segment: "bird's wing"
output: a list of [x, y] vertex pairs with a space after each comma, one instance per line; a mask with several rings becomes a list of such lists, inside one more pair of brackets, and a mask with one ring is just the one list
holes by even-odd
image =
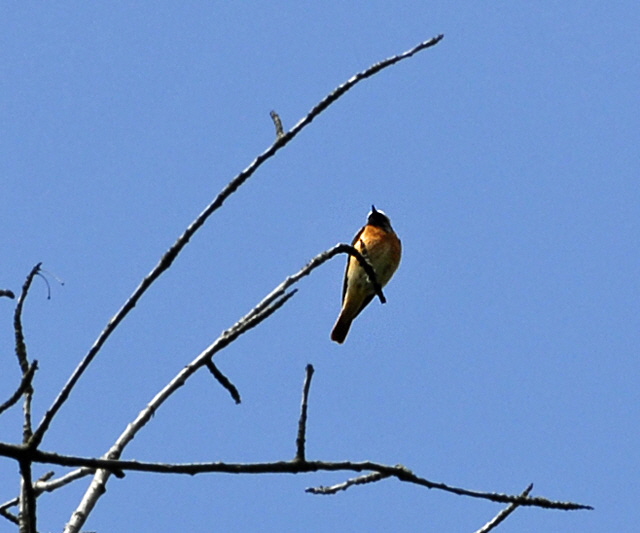
[[[346, 263], [344, 278], [343, 283], [342, 299], [342, 303], [344, 303], [345, 296], [347, 291], [348, 279], [348, 275], [347, 277], [349, 265], [352, 258], [352, 256], [348, 255]], [[351, 242], [351, 246], [355, 246], [359, 239], [365, 228], [366, 227], [362, 227], [355, 236]]]
[[360, 307], [356, 313], [354, 314], [352, 318], [355, 319], [362, 311], [372, 300], [374, 298], [375, 294], [369, 294], [363, 301]]

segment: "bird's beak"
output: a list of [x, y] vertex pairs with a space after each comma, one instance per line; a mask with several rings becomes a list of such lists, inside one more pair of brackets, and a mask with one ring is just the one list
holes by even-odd
[[372, 213], [376, 213], [377, 211], [374, 205], [371, 206], [372, 210]]

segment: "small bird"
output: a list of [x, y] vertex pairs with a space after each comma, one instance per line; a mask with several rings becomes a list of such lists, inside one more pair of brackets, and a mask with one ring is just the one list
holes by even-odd
[[[384, 212], [377, 210], [372, 204], [372, 209], [368, 216], [366, 225], [354, 236], [352, 244], [371, 264], [376, 274], [377, 281], [381, 288], [385, 286], [391, 278], [399, 265], [401, 257], [401, 242], [392, 228], [389, 219]], [[374, 287], [363, 268], [355, 257], [349, 256], [344, 277], [341, 312], [331, 333], [331, 339], [338, 343], [344, 343], [352, 322], [370, 302], [376, 294]]]

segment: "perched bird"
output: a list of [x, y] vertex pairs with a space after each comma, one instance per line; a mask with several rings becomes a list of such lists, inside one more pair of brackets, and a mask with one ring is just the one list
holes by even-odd
[[[385, 286], [399, 266], [401, 255], [401, 242], [392, 228], [389, 219], [384, 212], [376, 210], [373, 205], [366, 224], [354, 237], [352, 244], [371, 264], [376, 274], [377, 281], [381, 287]], [[375, 295], [375, 290], [365, 271], [355, 257], [349, 256], [344, 277], [341, 312], [331, 333], [331, 339], [338, 343], [343, 343], [347, 335], [352, 322], [358, 315], [370, 302]]]

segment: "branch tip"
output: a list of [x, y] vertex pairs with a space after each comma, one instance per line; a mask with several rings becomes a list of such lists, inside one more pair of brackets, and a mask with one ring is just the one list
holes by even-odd
[[213, 362], [212, 358], [205, 359], [205, 365], [210, 372], [213, 376], [229, 393], [236, 404], [241, 404], [241, 398], [237, 388], [235, 386], [218, 368]]

